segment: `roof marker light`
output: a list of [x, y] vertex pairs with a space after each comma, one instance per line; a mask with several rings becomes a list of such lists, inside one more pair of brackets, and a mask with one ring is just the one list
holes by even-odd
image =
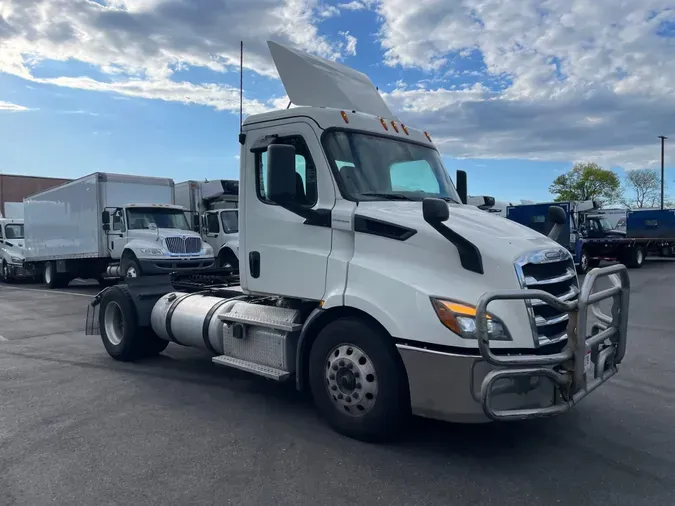
[[386, 122], [384, 118], [380, 118], [380, 121], [382, 125], [386, 132], [387, 130], [388, 132], [388, 127]]
[[428, 133], [425, 130], [424, 134], [429, 141], [429, 142], [433, 142], [432, 141]]
[[400, 132], [399, 131], [397, 126], [394, 120], [393, 121], [392, 119], [391, 124], [396, 133]]
[[403, 131], [404, 131], [406, 135], [409, 135], [409, 133], [406, 126], [403, 124], [401, 124], [401, 127]]
[[341, 111], [341, 115], [344, 121], [345, 121], [348, 125], [349, 121], [348, 117], [345, 111]]

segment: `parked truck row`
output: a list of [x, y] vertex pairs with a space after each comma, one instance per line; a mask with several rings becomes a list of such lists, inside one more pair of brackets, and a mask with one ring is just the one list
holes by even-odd
[[[337, 431], [359, 439], [379, 440], [398, 433], [411, 413], [437, 419], [474, 423], [495, 420], [519, 420], [565, 413], [615, 374], [626, 350], [630, 287], [624, 265], [593, 269], [580, 285], [570, 250], [540, 232], [467, 204], [465, 173], [459, 172], [455, 187], [429, 134], [404, 124], [391, 112], [367, 76], [344, 66], [270, 41], [270, 51], [290, 101], [298, 107], [248, 116], [240, 133], [238, 278], [227, 269], [188, 270], [137, 278], [101, 291], [92, 301], [87, 319], [88, 334], [99, 334], [109, 356], [129, 362], [158, 354], [170, 343], [207, 350], [216, 365], [243, 370], [278, 382], [293, 381], [299, 390], [309, 390], [320, 415]], [[567, 226], [564, 209], [553, 205], [547, 211], [554, 238]], [[611, 314], [600, 313], [596, 303], [611, 300]], [[156, 235], [168, 238], [177, 229], [158, 227]]]
[[[626, 210], [622, 212], [625, 219], [625, 230], [616, 228], [608, 218], [608, 214], [601, 210], [597, 201], [588, 201], [574, 202], [555, 202], [565, 213], [565, 226], [558, 239], [559, 244], [571, 252], [579, 273], [584, 274], [591, 268], [598, 266], [602, 260], [619, 262], [630, 268], [640, 268], [648, 255], [666, 257], [675, 255], [675, 210], [663, 209]], [[549, 208], [553, 203], [539, 203], [529, 205], [509, 206], [506, 218], [546, 234], [554, 226], [547, 214]], [[618, 224], [620, 219], [617, 212], [611, 214]]]
[[187, 269], [206, 269], [214, 266], [228, 267], [235, 273], [238, 268], [238, 182], [225, 180], [197, 182], [189, 181], [175, 185], [172, 179], [104, 173], [95, 173], [25, 198], [23, 205], [24, 219], [0, 219], [0, 276], [7, 281], [23, 278], [41, 280], [50, 288], [63, 287], [76, 278], [97, 279], [101, 285], [108, 285], [120, 279]]

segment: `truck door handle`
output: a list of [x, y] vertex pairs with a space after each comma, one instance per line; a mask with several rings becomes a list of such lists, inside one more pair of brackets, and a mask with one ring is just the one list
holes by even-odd
[[253, 251], [249, 253], [249, 267], [250, 273], [253, 278], [258, 278], [260, 275], [260, 253], [257, 251]]

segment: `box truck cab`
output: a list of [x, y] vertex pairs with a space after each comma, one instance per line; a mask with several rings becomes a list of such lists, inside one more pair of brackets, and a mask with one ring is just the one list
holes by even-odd
[[26, 277], [26, 273], [24, 269], [24, 263], [25, 259], [23, 250], [24, 246], [24, 227], [23, 220], [7, 218], [0, 218], [0, 278], [5, 281], [10, 281], [17, 278], [22, 278]]
[[[238, 286], [207, 282], [198, 289], [199, 276], [177, 275], [151, 286], [135, 281], [103, 291], [92, 303], [100, 306], [98, 324], [107, 353], [119, 360], [132, 360], [161, 352], [169, 341], [210, 351], [214, 364], [240, 369], [277, 381], [293, 379], [299, 389], [309, 388], [320, 415], [339, 432], [361, 439], [379, 439], [396, 433], [410, 413], [438, 419], [465, 422], [523, 419], [564, 413], [615, 374], [625, 352], [628, 311], [628, 279], [623, 265], [594, 270], [580, 286], [570, 253], [549, 237], [466, 204], [465, 173], [454, 186], [428, 133], [407, 126], [392, 114], [367, 76], [336, 63], [270, 42], [269, 47], [289, 98], [297, 107], [247, 117], [241, 132], [239, 209], [240, 267]], [[593, 325], [587, 320], [594, 303], [613, 298], [614, 310]], [[559, 227], [566, 217], [560, 208], [552, 208], [551, 217]], [[609, 277], [609, 287], [594, 294], [595, 280]]]
[[213, 249], [207, 244], [203, 243], [199, 235], [191, 230], [183, 207], [169, 204], [129, 204], [122, 207], [104, 209], [102, 218], [103, 228], [106, 234], [111, 260], [119, 260], [119, 266], [109, 266], [107, 275], [114, 277], [133, 278], [142, 275], [155, 274], [177, 268], [190, 268], [202, 266], [205, 257], [209, 264], [213, 264]]
[[213, 180], [197, 181], [191, 180], [176, 184], [176, 203], [184, 206], [193, 229], [201, 234], [203, 240], [213, 248], [216, 260], [216, 266], [220, 268], [229, 268], [237, 272], [239, 266], [238, 203], [239, 181], [235, 180]]

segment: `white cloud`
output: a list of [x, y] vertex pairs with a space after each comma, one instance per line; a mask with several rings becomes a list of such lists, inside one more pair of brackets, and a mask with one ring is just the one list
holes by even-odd
[[19, 112], [29, 111], [30, 109], [26, 107], [8, 102], [4, 101], [0, 101], [0, 111]]
[[344, 48], [344, 52], [346, 55], [355, 56], [356, 52], [357, 38], [353, 36], [347, 31], [341, 32], [338, 33], [345, 38]]
[[[630, 2], [570, 0], [524, 0], [518, 3], [499, 0], [467, 0], [459, 2], [380, 0], [377, 7], [383, 23], [379, 34], [387, 65], [422, 69], [434, 77], [440, 74], [457, 79], [471, 78], [467, 89], [394, 90], [386, 99], [406, 117], [427, 127], [450, 155], [472, 157], [519, 157], [548, 160], [590, 158], [628, 167], [653, 164], [659, 153], [657, 134], [675, 134], [675, 66], [667, 55], [675, 54], [675, 38], [659, 37], [658, 31], [666, 21], [675, 22], [672, 0], [634, 0]], [[467, 68], [467, 57], [484, 64], [484, 75], [459, 70], [454, 67]], [[491, 88], [472, 84], [476, 77], [488, 86], [491, 80], [499, 80], [503, 86]]]
[[[319, 0], [229, 0], [225, 2], [214, 0], [107, 0], [99, 3], [89, 0], [6, 0], [0, 4], [0, 71], [38, 82], [142, 97], [202, 104], [217, 108], [238, 110], [238, 99], [232, 99], [236, 92], [231, 87], [213, 84], [191, 84], [175, 79], [176, 70], [199, 66], [219, 73], [238, 69], [240, 39], [245, 43], [244, 64], [246, 68], [264, 76], [277, 77], [266, 44], [269, 39], [296, 46], [331, 59], [336, 59], [354, 50], [354, 43], [329, 40], [317, 31]], [[37, 79], [32, 69], [43, 60], [76, 61], [91, 65], [109, 78], [77, 77], [58, 77], [51, 79]], [[250, 112], [262, 110], [260, 101], [249, 100], [245, 103]]]
[[345, 3], [338, 4], [339, 9], [355, 11], [367, 9], [368, 7], [366, 4], [366, 2], [362, 2], [357, 0], [355, 0]]

